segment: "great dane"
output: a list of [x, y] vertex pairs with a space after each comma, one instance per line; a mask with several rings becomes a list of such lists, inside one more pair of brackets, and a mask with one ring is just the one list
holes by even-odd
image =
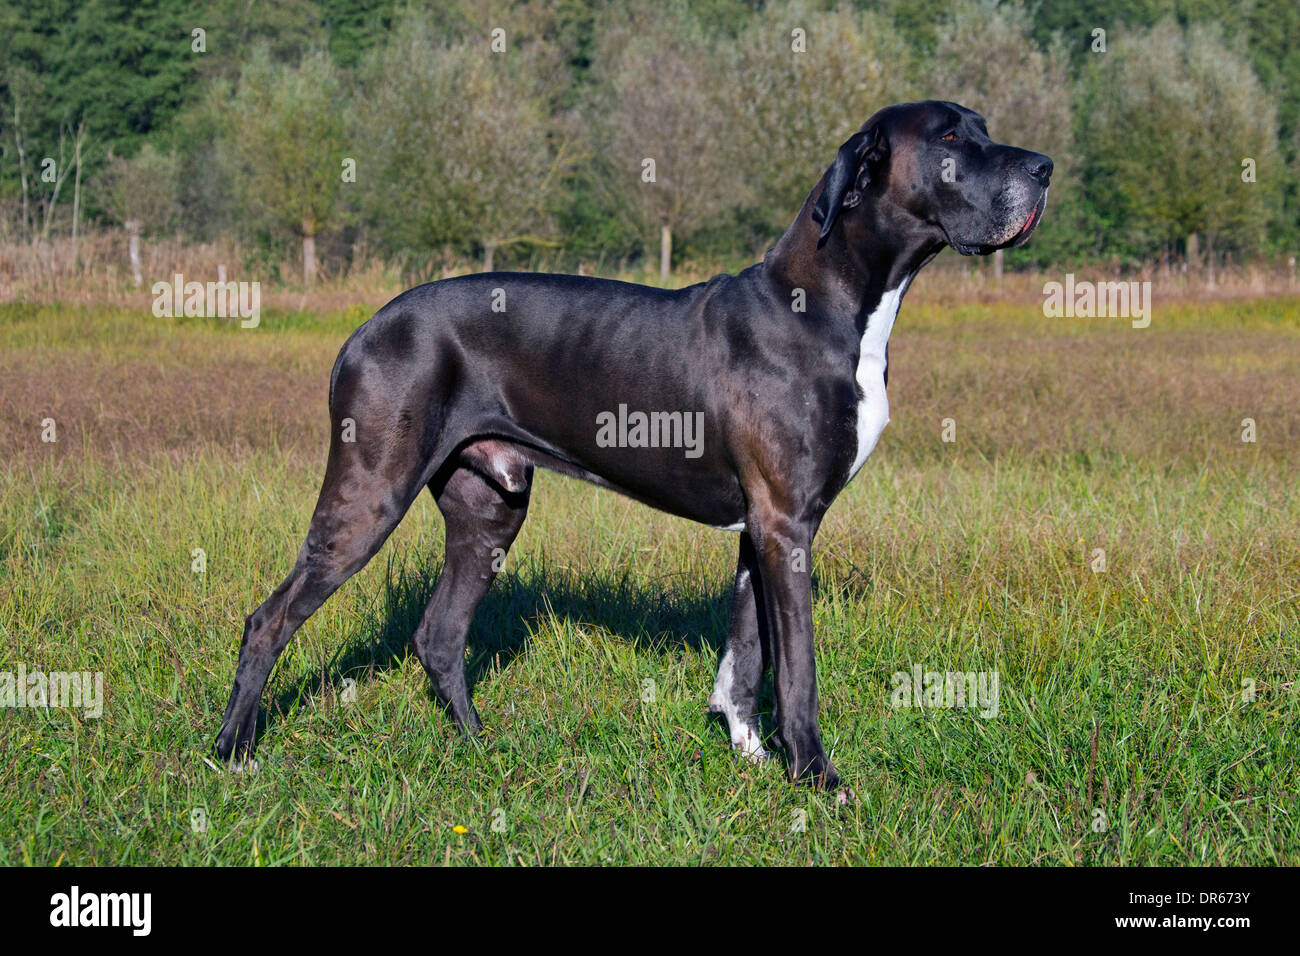
[[811, 594], [811, 545], [825, 512], [868, 457], [889, 419], [886, 391], [887, 342], [902, 299], [915, 274], [947, 244], [966, 256], [1024, 244], [1043, 216], [1053, 164], [1047, 155], [993, 142], [980, 115], [954, 103], [926, 100], [882, 108], [846, 141], [786, 232], [758, 265], [674, 291], [585, 276], [495, 273], [452, 278], [416, 287], [392, 300], [352, 334], [338, 355], [330, 381], [331, 444], [320, 496], [293, 570], [246, 622], [234, 683], [214, 751], [222, 760], [251, 754], [261, 695], [273, 665], [299, 626], [376, 553], [423, 488], [428, 487], [446, 521], [446, 564], [412, 641], [437, 696], [466, 734], [481, 729], [465, 680], [465, 647], [472, 618], [526, 517], [535, 465], [585, 479], [670, 513], [740, 534], [730, 630], [709, 704], [727, 720], [732, 745], [752, 759], [766, 755], [758, 718], [759, 689], [769, 663], [774, 673], [775, 741], [784, 748], [791, 778], [833, 788], [838, 780], [819, 735]]

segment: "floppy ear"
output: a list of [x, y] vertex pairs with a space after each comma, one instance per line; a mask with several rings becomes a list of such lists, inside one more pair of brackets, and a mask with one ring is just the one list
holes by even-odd
[[877, 124], [850, 137], [841, 147], [827, 175], [825, 186], [812, 211], [812, 218], [822, 226], [818, 243], [819, 247], [825, 242], [841, 209], [856, 206], [861, 199], [861, 192], [871, 181], [872, 169], [888, 152], [888, 146]]

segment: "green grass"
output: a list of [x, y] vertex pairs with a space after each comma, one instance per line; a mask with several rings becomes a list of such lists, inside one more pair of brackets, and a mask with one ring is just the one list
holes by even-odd
[[[1264, 864], [1300, 862], [1298, 719], [1300, 532], [1295, 396], [1273, 394], [1270, 376], [1292, 376], [1300, 361], [1295, 302], [1172, 311], [1146, 340], [1098, 323], [1047, 323], [1027, 310], [985, 305], [963, 314], [905, 308], [890, 359], [894, 421], [869, 464], [836, 504], [819, 534], [814, 573], [823, 738], [856, 801], [789, 786], [779, 760], [755, 767], [735, 757], [705, 705], [727, 621], [736, 536], [681, 522], [567, 478], [540, 475], [529, 520], [473, 627], [468, 665], [487, 736], [463, 741], [434, 704], [408, 639], [437, 578], [443, 529], [431, 499], [421, 498], [381, 554], [304, 626], [271, 678], [256, 772], [230, 773], [206, 762], [233, 676], [242, 621], [289, 569], [307, 523], [324, 459], [323, 378], [352, 317], [269, 317], [259, 339], [210, 323], [165, 326], [118, 311], [0, 309], [0, 338], [11, 370], [92, 366], [97, 373], [0, 388], [6, 454], [0, 489], [0, 668], [103, 671], [106, 701], [100, 720], [61, 710], [0, 710], [0, 864], [498, 863]], [[912, 668], [999, 672], [999, 714], [990, 720], [964, 710], [893, 708], [891, 674]], [[36, 422], [47, 413], [68, 424], [67, 441], [41, 446]], [[242, 369], [251, 390], [200, 373], [226, 361]], [[1249, 413], [1260, 419], [1260, 443], [1242, 447], [1236, 423]], [[1021, 364], [1020, 381], [991, 381], [998, 360]], [[957, 418], [958, 442], [939, 441], [938, 416]], [[191, 572], [192, 548], [207, 552], [206, 574]], [[1106, 570], [1092, 571], [1094, 548], [1106, 550]], [[193, 832], [193, 810], [206, 813], [206, 832]]]

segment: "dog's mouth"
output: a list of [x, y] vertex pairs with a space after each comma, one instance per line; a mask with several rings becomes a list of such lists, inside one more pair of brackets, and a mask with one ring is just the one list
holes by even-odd
[[1044, 188], [1040, 196], [1028, 216], [1024, 224], [1010, 244], [1013, 247], [1021, 246], [1027, 241], [1041, 219], [1047, 202], [1048, 189]]
[[959, 253], [966, 256], [981, 255], [988, 255], [999, 249], [1017, 247], [1026, 243], [1041, 220], [1046, 206], [1048, 190], [1044, 188], [1019, 228], [1010, 238], [994, 243], [972, 243], [959, 240], [944, 231], [950, 246]]

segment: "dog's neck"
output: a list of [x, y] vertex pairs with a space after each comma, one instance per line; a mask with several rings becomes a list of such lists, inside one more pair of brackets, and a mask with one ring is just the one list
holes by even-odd
[[[906, 288], [918, 271], [942, 249], [943, 243], [919, 231], [915, 242], [897, 245], [899, 230], [886, 222], [887, 214], [873, 197], [864, 197], [851, 218], [844, 211], [819, 249], [820, 226], [811, 215], [825, 181], [825, 176], [805, 202], [795, 220], [764, 258], [764, 267], [776, 280], [793, 288], [801, 288], [832, 314], [851, 320], [859, 337], [864, 332], [868, 319], [887, 294]], [[828, 261], [838, 264], [834, 270], [825, 268]]]

